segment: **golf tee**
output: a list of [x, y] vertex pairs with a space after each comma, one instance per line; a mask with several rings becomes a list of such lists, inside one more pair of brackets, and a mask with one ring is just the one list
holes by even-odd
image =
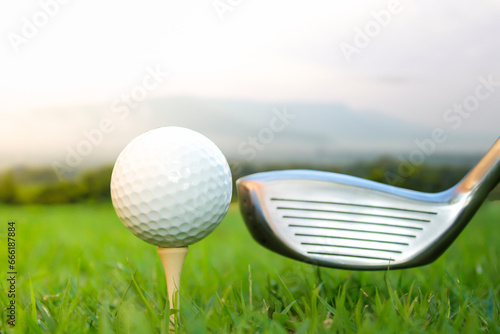
[[[179, 298], [180, 282], [183, 265], [188, 252], [188, 247], [178, 248], [166, 248], [158, 247], [158, 253], [162, 262], [165, 271], [170, 309], [180, 310], [180, 300]], [[169, 329], [174, 330], [178, 318], [176, 313], [173, 313], [170, 318], [171, 324]]]

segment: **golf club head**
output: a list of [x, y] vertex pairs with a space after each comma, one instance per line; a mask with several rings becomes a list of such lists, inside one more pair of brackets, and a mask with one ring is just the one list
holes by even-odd
[[341, 174], [304, 170], [277, 171], [250, 175], [237, 181], [241, 212], [248, 228], [255, 240], [265, 247], [284, 256], [316, 265], [353, 270], [376, 270], [399, 269], [426, 265], [438, 258], [451, 244], [465, 227], [486, 197], [500, 179], [499, 141], [489, 154], [467, 177], [454, 187], [443, 192], [432, 194], [413, 191]]

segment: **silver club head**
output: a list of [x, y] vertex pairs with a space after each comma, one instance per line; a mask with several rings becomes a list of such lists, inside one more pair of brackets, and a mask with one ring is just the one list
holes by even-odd
[[395, 187], [355, 177], [340, 174], [303, 170], [294, 170], [259, 173], [242, 178], [237, 182], [241, 212], [248, 228], [255, 240], [265, 247], [282, 255], [305, 262], [327, 267], [356, 270], [380, 270], [408, 268], [425, 265], [434, 261], [447, 249], [469, 222], [489, 193], [500, 182], [500, 138], [475, 168], [470, 171], [464, 179], [451, 189], [438, 193], [425, 193]]

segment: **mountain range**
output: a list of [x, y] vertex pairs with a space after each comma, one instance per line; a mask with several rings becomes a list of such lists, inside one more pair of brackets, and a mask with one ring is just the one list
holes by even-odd
[[[372, 110], [355, 110], [345, 105], [330, 103], [308, 103], [304, 102], [284, 103], [185, 97], [149, 98], [128, 111], [125, 117], [119, 117], [111, 106], [92, 106], [56, 108], [26, 113], [15, 122], [9, 123], [11, 127], [19, 127], [20, 139], [11, 139], [11, 143], [18, 143], [17, 147], [0, 151], [0, 165], [49, 164], [54, 161], [64, 161], [68, 151], [87, 139], [82, 132], [97, 128], [103, 119], [110, 119], [115, 125], [112, 131], [104, 136], [102, 143], [94, 147], [91, 154], [85, 157], [82, 166], [113, 163], [121, 151], [134, 137], [152, 128], [171, 125], [187, 127], [202, 133], [213, 140], [230, 160], [257, 164], [291, 162], [309, 164], [342, 164], [363, 160], [371, 160], [381, 155], [407, 157], [413, 152], [420, 150], [415, 141], [429, 140], [434, 128], [424, 124], [418, 124]], [[434, 154], [426, 154], [426, 161], [460, 161], [467, 157], [470, 161], [483, 154], [498, 137], [496, 133], [473, 133], [447, 128], [445, 124], [435, 124], [442, 128], [447, 138], [445, 142], [436, 145]], [[284, 123], [277, 114], [286, 119]], [[3, 138], [3, 143], [10, 143]]]

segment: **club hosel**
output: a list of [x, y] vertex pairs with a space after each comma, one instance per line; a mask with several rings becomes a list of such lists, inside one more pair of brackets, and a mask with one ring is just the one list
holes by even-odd
[[490, 191], [494, 189], [500, 181], [500, 137], [493, 146], [474, 168], [470, 171], [458, 185], [456, 191], [461, 194], [472, 193], [479, 192], [480, 197], [486, 197]]

